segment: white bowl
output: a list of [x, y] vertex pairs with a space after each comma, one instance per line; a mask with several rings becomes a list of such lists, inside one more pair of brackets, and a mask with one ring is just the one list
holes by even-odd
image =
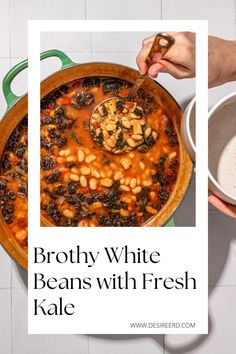
[[209, 187], [210, 191], [224, 201], [231, 204], [236, 205], [236, 92], [226, 96], [213, 106], [209, 112], [208, 119], [208, 139], [209, 137], [208, 149]]

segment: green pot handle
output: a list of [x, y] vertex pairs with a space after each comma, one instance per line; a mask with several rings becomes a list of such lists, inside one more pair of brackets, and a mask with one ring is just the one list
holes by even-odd
[[173, 218], [169, 219], [168, 222], [163, 226], [168, 227], [175, 227], [176, 226], [175, 222]]
[[[14, 94], [11, 89], [11, 85], [12, 81], [20, 72], [28, 67], [28, 61], [27, 59], [23, 61], [14, 66], [6, 75], [3, 80], [2, 86], [3, 92], [7, 105], [8, 109], [16, 103], [21, 97]], [[64, 69], [72, 66], [76, 64], [66, 55], [66, 54], [59, 50], [53, 49], [54, 50], [49, 50], [41, 53], [40, 56], [40, 60], [42, 60], [51, 57], [56, 57], [60, 59], [62, 64], [61, 68]]]

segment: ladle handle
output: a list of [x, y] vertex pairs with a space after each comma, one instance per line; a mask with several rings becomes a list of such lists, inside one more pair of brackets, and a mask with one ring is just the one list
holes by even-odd
[[175, 43], [175, 39], [170, 35], [164, 32], [160, 32], [162, 33], [158, 33], [155, 37], [151, 48], [148, 56], [146, 60], [149, 68], [153, 61], [153, 59], [155, 54], [159, 53], [163, 56], [166, 54], [173, 45]]

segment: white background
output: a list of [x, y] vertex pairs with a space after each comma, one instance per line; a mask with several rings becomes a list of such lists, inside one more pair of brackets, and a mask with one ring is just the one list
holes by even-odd
[[[29, 245], [29, 292], [28, 307], [29, 333], [185, 333], [207, 333], [207, 251], [208, 241], [207, 232], [208, 228], [207, 215], [207, 67], [207, 22], [200, 21], [65, 21], [30, 21], [28, 49], [29, 63], [29, 150], [28, 154], [29, 164], [29, 195], [28, 199], [29, 207], [28, 215]], [[197, 161], [196, 220], [196, 227], [190, 228], [185, 227], [169, 228], [134, 228], [128, 230], [115, 228], [111, 231], [107, 228], [63, 228], [53, 227], [47, 229], [39, 227], [40, 223], [40, 195], [39, 190], [40, 143], [39, 139], [40, 119], [40, 84], [40, 63], [39, 59], [40, 47], [39, 37], [40, 31], [62, 31], [73, 32], [78, 31], [86, 33], [89, 29], [98, 32], [108, 32], [104, 35], [109, 38], [110, 29], [115, 32], [126, 31], [139, 31], [141, 26], [146, 31], [159, 32], [163, 26], [171, 31], [181, 31], [186, 30], [196, 32], [196, 77], [197, 117], [204, 117], [196, 127], [196, 134], [197, 142], [202, 140], [197, 150], [200, 157]], [[80, 297], [65, 291], [64, 300], [67, 304], [72, 295], [80, 308], [80, 315], [67, 318], [55, 316], [34, 316], [34, 299], [40, 297], [52, 300], [51, 291], [46, 288], [39, 291], [34, 289], [34, 273], [41, 269], [45, 269], [45, 275], [55, 273], [56, 277], [63, 276], [63, 268], [54, 262], [53, 268], [38, 266], [34, 265], [33, 251], [34, 247], [42, 246], [46, 249], [50, 245], [62, 250], [78, 244], [87, 249], [99, 249], [103, 246], [110, 245], [122, 247], [126, 242], [131, 249], [148, 247], [150, 251], [157, 241], [164, 259], [160, 264], [160, 276], [167, 271], [170, 277], [172, 273], [177, 272], [177, 277], [193, 267], [195, 271], [194, 277], [197, 281], [197, 289], [193, 292], [185, 292], [180, 295], [178, 291], [172, 291], [172, 296], [165, 291], [159, 291], [158, 297], [153, 296], [155, 292], [146, 292], [147, 304], [144, 308], [138, 306], [142, 300], [144, 295], [140, 289], [136, 290], [133, 298], [133, 290], [127, 289], [124, 295], [120, 290], [113, 307], [113, 293], [109, 297], [98, 289], [93, 288], [85, 292], [80, 291]], [[196, 322], [196, 328], [190, 328], [142, 329], [132, 328], [127, 324], [132, 321], [153, 322], [157, 316], [159, 322], [177, 321], [182, 322]], [[109, 276], [110, 272], [119, 273], [123, 267], [108, 266], [102, 257], [100, 261], [94, 270], [95, 274]], [[140, 267], [129, 265], [128, 269], [136, 278], [140, 272]], [[67, 266], [65, 274], [74, 274], [74, 265]], [[82, 277], [86, 276], [84, 268], [80, 266], [76, 269]], [[55, 300], [61, 296], [61, 291], [54, 291]], [[154, 268], [149, 266], [147, 272]]]
[[[208, 353], [221, 354], [235, 354], [236, 348], [235, 328], [236, 324], [236, 309], [235, 305], [236, 291], [236, 264], [235, 221], [222, 215], [210, 206], [209, 215], [210, 228], [209, 237], [209, 298], [210, 304], [209, 315], [210, 327], [209, 335], [201, 336], [191, 335], [164, 335], [84, 336], [68, 335], [61, 336], [51, 335], [27, 335], [27, 274], [15, 265], [1, 248], [0, 253], [0, 335], [5, 340], [0, 340], [0, 353], [13, 354], [50, 354], [54, 352], [61, 354], [76, 354], [81, 353], [88, 354], [116, 354], [124, 352], [128, 354], [142, 354], [146, 351], [150, 354], [179, 353], [204, 354]], [[73, 0], [63, 0], [58, 7], [58, 0], [44, 1], [30, 0], [1, 0], [0, 20], [2, 44], [0, 48], [0, 76], [1, 80], [10, 67], [24, 59], [27, 55], [27, 20], [32, 18], [43, 19], [47, 18], [54, 19], [128, 18], [175, 19], [209, 19], [210, 33], [229, 39], [236, 38], [235, 25], [235, 11], [234, 0], [207, 0], [191, 1], [176, 0], [126, 1], [126, 11], [122, 9], [123, 0], [117, 0], [113, 3], [109, 0], [89, 0], [85, 1]], [[135, 56], [139, 48], [141, 39], [137, 36], [133, 41], [133, 45], [130, 52], [130, 43], [118, 51], [111, 51], [101, 39], [104, 46], [99, 52], [92, 49], [90, 40], [86, 45], [81, 45], [81, 37], [76, 38], [80, 51], [74, 48], [75, 38], [70, 38], [65, 41], [61, 38], [57, 43], [57, 47], [69, 53], [76, 62], [81, 62], [95, 60], [101, 60], [101, 55], [109, 56], [113, 62], [125, 63], [135, 67]], [[182, 105], [189, 100], [194, 91], [194, 80], [177, 81], [163, 74], [159, 79]], [[179, 225], [193, 220], [192, 216], [193, 180], [185, 201], [181, 205], [175, 217]], [[235, 83], [231, 83], [210, 91], [210, 105], [228, 93], [235, 89]], [[27, 91], [27, 72], [23, 72], [13, 83], [14, 91], [21, 94]], [[44, 76], [58, 69], [60, 64], [56, 61], [46, 61], [43, 70]], [[2, 94], [0, 94], [0, 111], [2, 116], [7, 108]], [[44, 43], [44, 49], [51, 49], [51, 38], [46, 37]], [[133, 6], [134, 2], [139, 6]]]
[[[181, 235], [180, 228], [165, 228], [165, 233], [159, 234], [159, 229], [153, 228], [122, 229], [116, 228], [106, 232], [101, 227], [93, 233], [89, 227], [86, 233], [80, 228], [75, 235], [58, 234], [56, 238], [48, 229], [47, 235], [30, 243], [30, 247], [35, 246], [42, 247], [47, 251], [59, 252], [63, 251], [67, 252], [79, 245], [82, 251], [100, 252], [97, 260], [93, 267], [89, 268], [84, 264], [45, 264], [30, 265], [29, 292], [29, 333], [121, 333], [203, 333], [207, 331], [207, 291], [206, 282], [207, 278], [206, 245], [207, 233], [201, 237], [194, 229], [187, 235]], [[70, 291], [45, 289], [41, 290], [33, 290], [33, 272], [43, 273], [46, 278], [54, 277], [58, 279], [65, 277], [91, 277], [93, 286], [88, 290], [74, 290]], [[122, 247], [128, 244], [128, 250], [137, 252], [138, 246], [141, 250], [145, 249], [150, 253], [156, 251], [160, 252], [160, 263], [134, 264], [121, 262], [117, 265], [108, 263], [103, 247]], [[142, 273], [153, 273], [155, 277], [172, 278], [182, 277], [187, 270], [190, 277], [196, 278], [197, 290], [192, 290], [192, 281], [188, 281], [190, 290], [167, 290], [160, 286], [159, 290], [155, 290], [148, 284], [149, 290], [142, 290]], [[61, 295], [66, 303], [73, 303], [77, 308], [74, 316], [33, 316], [34, 309], [33, 302], [34, 297], [40, 300], [46, 298], [48, 303], [57, 302]], [[129, 276], [137, 279], [137, 290], [133, 290], [131, 285], [128, 290], [99, 290], [96, 284], [96, 278], [110, 278], [114, 273], [123, 276], [125, 271], [129, 271]], [[130, 328], [130, 322], [196, 322], [196, 327], [192, 329], [176, 328], [135, 329]]]

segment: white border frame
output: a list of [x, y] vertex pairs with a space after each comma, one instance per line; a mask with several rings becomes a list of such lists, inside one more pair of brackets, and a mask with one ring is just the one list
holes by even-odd
[[[136, 32], [145, 31], [154, 33], [168, 29], [168, 31], [191, 31], [196, 32], [196, 113], [197, 117], [196, 134], [197, 155], [196, 172], [196, 227], [178, 227], [174, 229], [175, 234], [190, 235], [190, 233], [199, 236], [202, 240], [202, 257], [203, 261], [200, 266], [204, 268], [205, 295], [207, 298], [207, 265], [208, 243], [207, 237], [208, 231], [208, 157], [208, 129], [207, 125], [208, 103], [207, 47], [208, 21], [202, 20], [191, 21], [163, 20], [158, 21], [150, 20], [116, 20], [112, 21], [108, 20], [80, 20], [76, 21], [70, 20], [43, 21], [39, 20], [30, 20], [28, 28], [28, 53], [29, 61], [28, 80], [29, 102], [28, 106], [29, 118], [29, 152], [28, 156], [29, 162], [29, 179], [28, 183], [29, 195], [28, 199], [29, 207], [28, 216], [29, 244], [29, 270], [33, 260], [33, 256], [31, 251], [33, 240], [41, 238], [48, 237], [53, 234], [63, 237], [66, 228], [60, 227], [54, 227], [46, 228], [40, 227], [40, 115], [40, 32], [47, 32]], [[78, 237], [87, 237], [95, 231], [94, 228], [88, 228], [67, 228], [66, 233], [72, 236]], [[101, 234], [101, 238], [105, 234], [115, 238], [116, 232], [110, 228], [96, 228], [96, 232]], [[168, 235], [173, 234], [173, 228], [162, 227], [157, 229], [159, 235]], [[142, 228], [152, 236], [156, 232], [156, 228]], [[127, 229], [127, 237], [133, 237], [129, 227]], [[142, 232], [137, 230], [137, 234], [142, 236]]]

